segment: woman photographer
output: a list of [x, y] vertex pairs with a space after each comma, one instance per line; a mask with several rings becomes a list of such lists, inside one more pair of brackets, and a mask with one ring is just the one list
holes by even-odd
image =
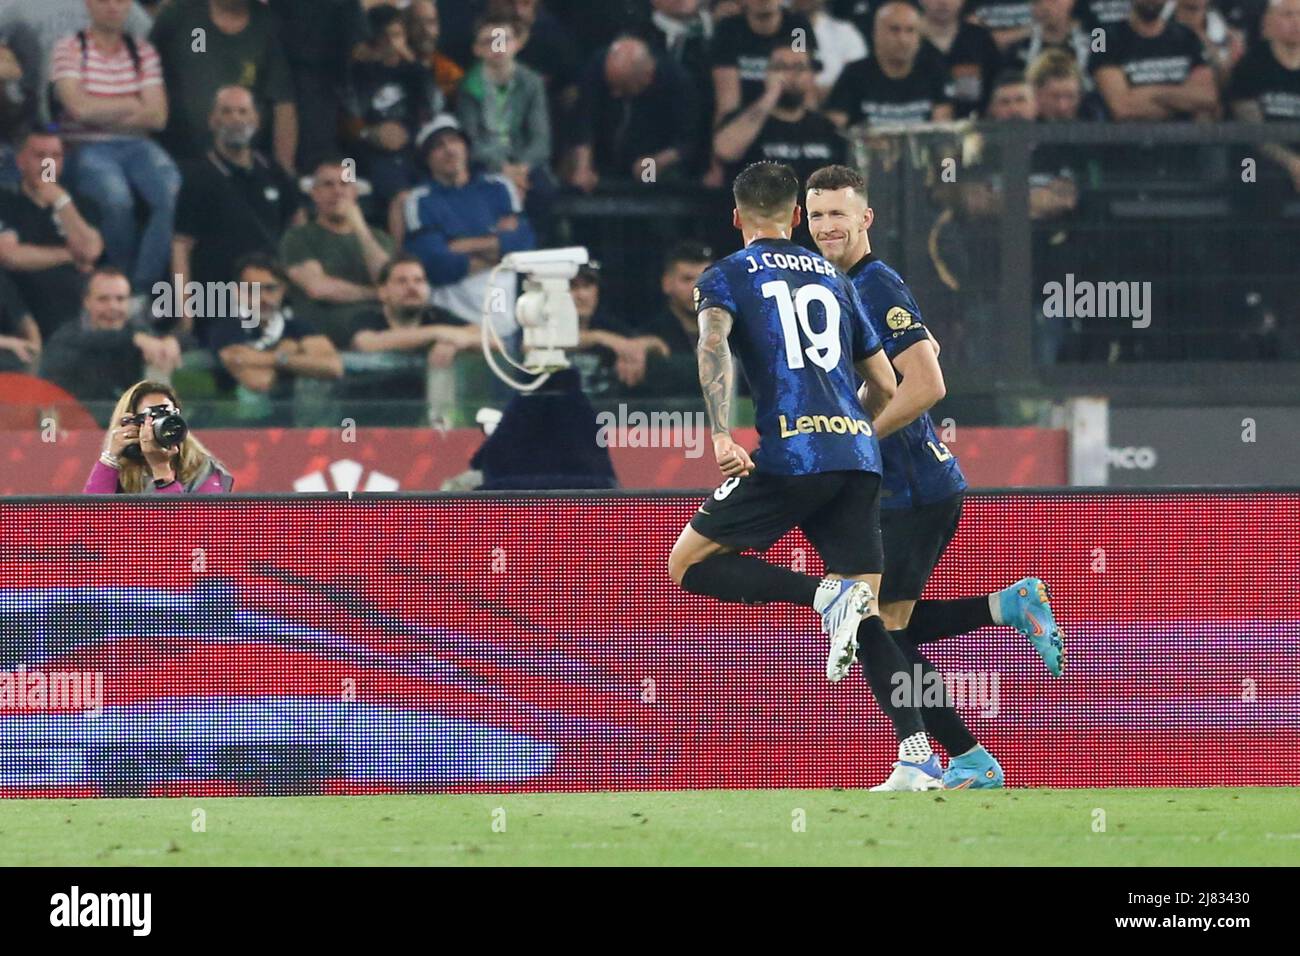
[[234, 482], [231, 474], [188, 430], [180, 416], [180, 405], [175, 392], [169, 385], [142, 380], [130, 388], [120, 398], [113, 412], [101, 455], [86, 483], [83, 493], [98, 494], [217, 494], [230, 492]]

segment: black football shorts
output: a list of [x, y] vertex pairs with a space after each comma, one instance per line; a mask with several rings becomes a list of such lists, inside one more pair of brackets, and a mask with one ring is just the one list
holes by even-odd
[[884, 552], [884, 567], [880, 598], [881, 602], [919, 600], [928, 580], [957, 529], [965, 494], [959, 492], [951, 497], [932, 504], [900, 509], [882, 509], [881, 514], [881, 530]]
[[795, 476], [777, 475], [755, 471], [746, 477], [726, 479], [700, 507], [689, 523], [700, 535], [737, 550], [766, 551], [792, 528], [799, 527], [823, 561], [827, 572], [846, 576], [881, 573], [885, 561], [880, 530], [880, 475], [862, 471], [837, 471]]

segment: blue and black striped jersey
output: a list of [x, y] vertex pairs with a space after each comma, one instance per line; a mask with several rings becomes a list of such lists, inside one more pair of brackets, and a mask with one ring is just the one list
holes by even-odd
[[[884, 463], [881, 508], [903, 508], [935, 503], [964, 490], [967, 484], [956, 458], [939, 439], [928, 411], [904, 428], [880, 441]], [[899, 274], [871, 253], [848, 270], [848, 275], [866, 308], [867, 317], [891, 360], [909, 347], [928, 338], [927, 331], [915, 299]]]
[[841, 470], [882, 471], [880, 452], [869, 418], [858, 400], [855, 364], [881, 348], [881, 340], [867, 321], [862, 302], [847, 277], [821, 256], [785, 239], [760, 239], [707, 269], [695, 286], [696, 312], [715, 307], [729, 312], [734, 320], [728, 343], [740, 361], [753, 396], [760, 445], [753, 459], [758, 470], [783, 475], [799, 475]]

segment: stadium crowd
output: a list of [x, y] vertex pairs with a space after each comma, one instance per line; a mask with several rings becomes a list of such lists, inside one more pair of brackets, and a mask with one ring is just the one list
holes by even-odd
[[[739, 167], [761, 158], [788, 162], [800, 176], [847, 157], [846, 129], [977, 117], [997, 122], [1300, 121], [1300, 0], [789, 0], [454, 0], [162, 0], [8, 0], [0, 6], [0, 370], [37, 372], [86, 400], [113, 399], [142, 376], [166, 382], [188, 356], [207, 351], [221, 388], [283, 397], [295, 378], [348, 380], [347, 353], [408, 352], [442, 368], [476, 345], [481, 303], [501, 256], [557, 240], [554, 205], [559, 197], [640, 189], [648, 182], [722, 190]], [[641, 315], [613, 316], [601, 307], [598, 265], [573, 280], [583, 327], [581, 374], [591, 392], [677, 387], [672, 377], [647, 377], [648, 366], [694, 350], [691, 286], [714, 252], [700, 241], [647, 249], [662, 265], [662, 304]], [[1036, 172], [1030, 207], [1034, 218], [1066, 215], [1079, 199], [1069, 172]], [[257, 303], [219, 314], [180, 290], [234, 282], [258, 283]], [[1293, 195], [1300, 191], [1300, 152], [1278, 145], [1265, 151], [1269, 172]], [[997, 202], [988, 183], [953, 200], [973, 217]]]

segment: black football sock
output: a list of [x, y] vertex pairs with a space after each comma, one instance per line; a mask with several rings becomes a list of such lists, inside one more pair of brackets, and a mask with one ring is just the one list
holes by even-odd
[[683, 575], [682, 587], [689, 592], [712, 597], [722, 601], [753, 604], [784, 602], [812, 608], [820, 579], [789, 570], [755, 557], [729, 553], [712, 556], [689, 567]]
[[[925, 728], [947, 751], [950, 758], [965, 753], [978, 743], [954, 708], [944, 684], [943, 706], [922, 705], [921, 713]], [[932, 663], [908, 640], [906, 630], [889, 632], [908, 661], [910, 673], [915, 674], [915, 665], [919, 664], [925, 685], [929, 685], [928, 675], [939, 673]], [[940, 675], [935, 680], [942, 680]]]
[[916, 603], [906, 629], [907, 640], [914, 646], [947, 637], [964, 634], [979, 628], [994, 624], [987, 596], [970, 598], [945, 600], [921, 600]]
[[900, 703], [895, 703], [895, 692], [894, 674], [910, 674], [910, 666], [905, 655], [893, 639], [879, 616], [874, 615], [861, 621], [858, 632], [859, 649], [857, 655], [873, 695], [881, 709], [890, 720], [900, 743], [919, 733], [924, 735], [925, 729], [920, 708], [915, 705], [912, 694], [899, 694]]

